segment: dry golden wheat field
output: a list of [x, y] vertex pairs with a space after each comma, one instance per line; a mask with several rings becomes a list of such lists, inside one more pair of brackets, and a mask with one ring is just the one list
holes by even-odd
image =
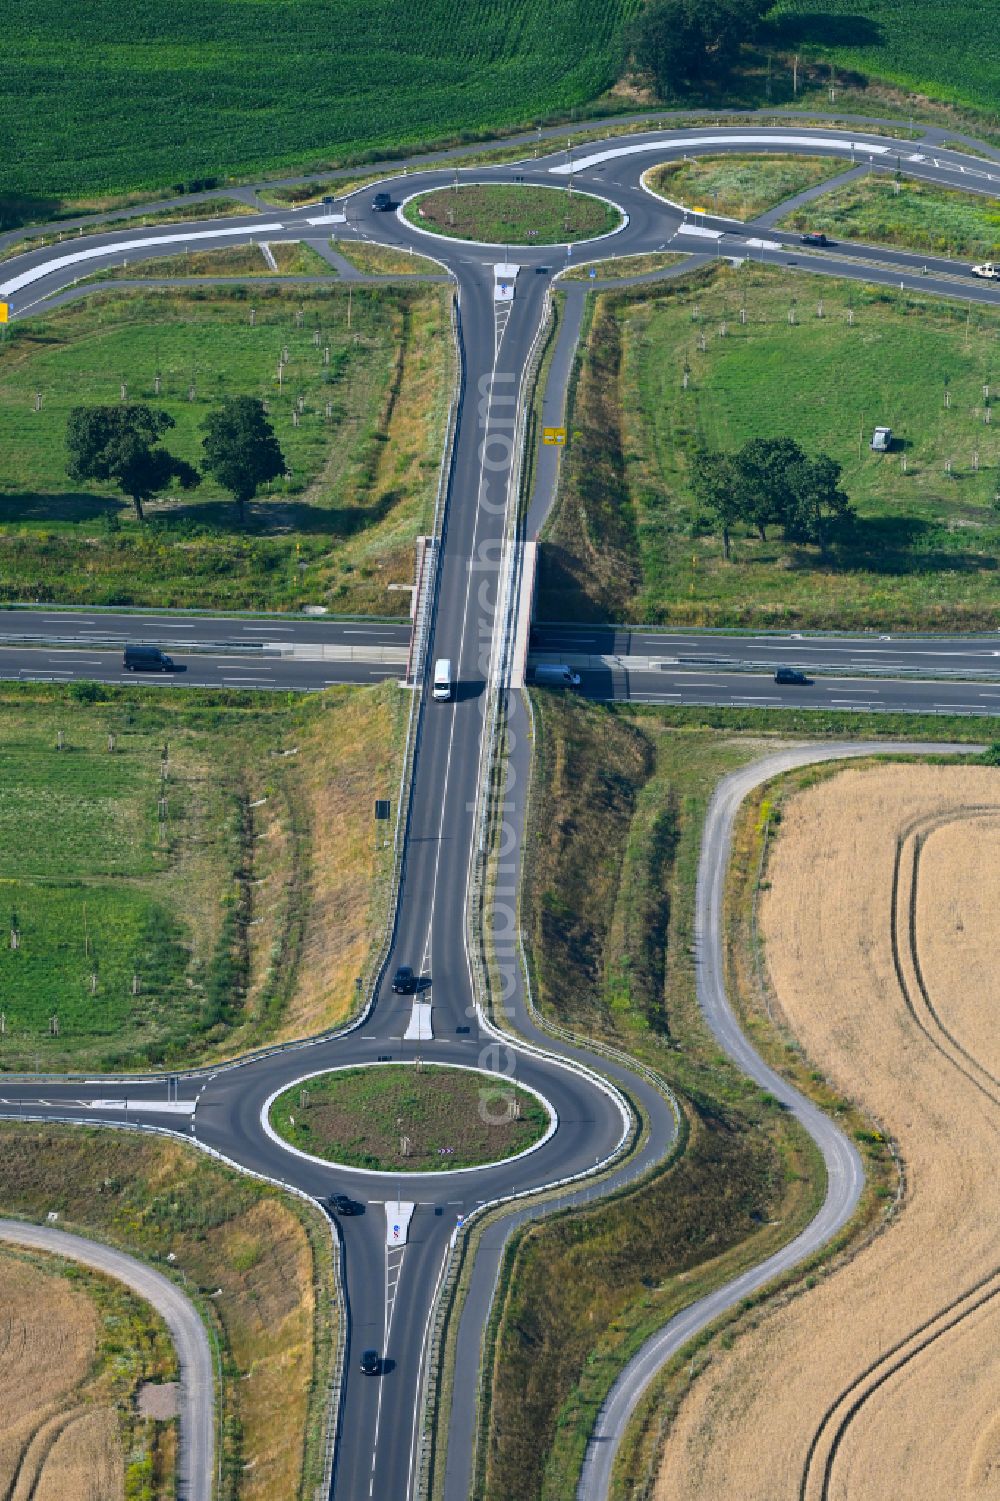
[[124, 1494], [124, 1468], [116, 1414], [111, 1406], [88, 1399], [86, 1390], [97, 1351], [99, 1319], [92, 1301], [57, 1272], [49, 1272], [8, 1253], [0, 1253], [0, 1494], [8, 1501], [115, 1501]]
[[906, 1172], [902, 1208], [883, 1231], [801, 1295], [768, 1311], [727, 1352], [718, 1347], [682, 1404], [664, 1445], [655, 1501], [877, 1501], [980, 1501], [1000, 1497], [1000, 1093], [997, 1043], [1000, 870], [1000, 769], [923, 764], [846, 769], [788, 799], [760, 907], [767, 962], [778, 1005], [811, 1060], [841, 1094], [857, 1100], [896, 1142]]

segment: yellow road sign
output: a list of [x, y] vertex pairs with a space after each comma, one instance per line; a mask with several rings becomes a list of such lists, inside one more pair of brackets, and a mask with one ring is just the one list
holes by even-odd
[[6, 323], [9, 318], [9, 305], [4, 302], [0, 302], [0, 323]]
[[551, 446], [563, 446], [566, 441], [566, 431], [565, 427], [543, 427], [543, 444]]

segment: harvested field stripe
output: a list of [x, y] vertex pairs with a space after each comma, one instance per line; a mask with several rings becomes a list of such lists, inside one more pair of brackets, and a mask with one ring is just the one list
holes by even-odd
[[[903, 852], [913, 831], [908, 830], [897, 837], [892, 880], [890, 920], [890, 936], [893, 964], [902, 997], [912, 1019], [934, 1048], [994, 1105], [1000, 1103], [993, 1091], [981, 1082], [967, 1067], [952, 1056], [914, 1003], [912, 988], [907, 981], [899, 936], [901, 909], [908, 915], [903, 925], [906, 931], [914, 973], [918, 974], [913, 916], [916, 880], [916, 856], [910, 867], [909, 879], [904, 893], [902, 874]], [[941, 1024], [928, 997], [926, 1005], [934, 1024], [972, 1067], [987, 1076], [992, 1083], [997, 1084], [991, 1075], [954, 1040]], [[993, 808], [966, 808], [932, 822], [934, 827], [965, 817], [997, 813]]]
[[[954, 819], [935, 820], [931, 825], [914, 833], [912, 858], [908, 920], [908, 934], [912, 963], [917, 985], [928, 1012], [939, 1031], [960, 1054], [993, 1085], [1000, 1090], [1000, 1080], [980, 1063], [978, 1059], [955, 1038], [942, 1021], [931, 999], [924, 977], [919, 956], [917, 917], [917, 899], [920, 862], [925, 843], [930, 834], [954, 821]], [[982, 816], [991, 817], [997, 816], [995, 809], [982, 810]]]
[[[916, 1329], [863, 1371], [830, 1405], [810, 1444], [800, 1483], [799, 1501], [807, 1501], [817, 1452], [829, 1426], [844, 1401], [873, 1375], [877, 1378], [853, 1400], [837, 1424], [823, 1468], [822, 1482], [818, 1494], [818, 1501], [829, 1501], [834, 1462], [848, 1428], [865, 1403], [889, 1380], [944, 1335], [958, 1326], [973, 1313], [990, 1303], [1000, 1292], [1000, 1266]], [[947, 1320], [937, 1328], [941, 1319]]]

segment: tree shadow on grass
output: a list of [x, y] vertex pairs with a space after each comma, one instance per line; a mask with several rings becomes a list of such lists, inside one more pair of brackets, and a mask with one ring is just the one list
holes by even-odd
[[0, 493], [0, 526], [22, 523], [69, 523], [90, 522], [117, 516], [125, 509], [131, 509], [121, 499], [77, 492], [59, 494], [31, 492]]
[[235, 502], [227, 499], [193, 500], [159, 505], [152, 503], [147, 508], [148, 521], [168, 533], [172, 528], [185, 529], [195, 526], [210, 532], [258, 538], [274, 538], [288, 534], [313, 535], [345, 539], [378, 525], [385, 520], [401, 499], [397, 491], [390, 491], [370, 504], [347, 507], [326, 506], [280, 496], [259, 495], [249, 506], [247, 524], [241, 525]]
[[882, 46], [886, 39], [884, 29], [869, 17], [857, 14], [818, 12], [785, 14], [775, 18], [768, 24], [768, 34], [777, 45], [791, 47], [819, 46], [833, 48]]
[[0, 192], [0, 232], [25, 225], [44, 223], [53, 219], [61, 209], [61, 201], [57, 198], [18, 192]]
[[994, 573], [1000, 565], [997, 555], [933, 546], [933, 537], [943, 534], [940, 526], [917, 517], [916, 516], [859, 518], [839, 542], [823, 555], [792, 548], [788, 558], [793, 569], [815, 569], [817, 565], [834, 572], [864, 571], [877, 574], [901, 576], [934, 572]]

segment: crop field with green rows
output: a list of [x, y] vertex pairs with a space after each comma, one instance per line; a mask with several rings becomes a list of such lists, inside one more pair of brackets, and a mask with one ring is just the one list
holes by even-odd
[[0, 136], [6, 140], [3, 193], [37, 199], [35, 218], [44, 216], [46, 202], [143, 186], [158, 187], [231, 172], [323, 160], [347, 149], [390, 148], [459, 132], [521, 122], [584, 103], [613, 82], [619, 60], [617, 36], [635, 0], [516, 0], [502, 8], [488, 0], [429, 0], [416, 11], [403, 0], [256, 0], [176, 0], [166, 7], [151, 0], [94, 0], [66, 7], [51, 0], [21, 0], [6, 16], [0, 104]]
[[781, 45], [812, 60], [825, 57], [839, 67], [890, 80], [916, 93], [987, 111], [996, 117], [1000, 74], [1000, 36], [996, 8], [985, 0], [862, 0], [780, 0], [772, 16], [772, 32]]

